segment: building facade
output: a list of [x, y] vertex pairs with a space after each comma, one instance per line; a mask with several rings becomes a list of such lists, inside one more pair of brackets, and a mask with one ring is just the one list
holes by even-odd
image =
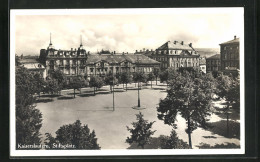
[[201, 72], [206, 73], [206, 58], [202, 57], [200, 59], [200, 71], [203, 71]]
[[225, 73], [230, 73], [237, 72], [237, 69], [238, 71], [240, 65], [239, 64], [239, 47], [240, 41], [238, 37], [237, 39], [235, 35], [234, 38], [234, 39], [220, 44], [220, 54], [221, 66], [221, 70]]
[[40, 75], [44, 78], [46, 78], [47, 74], [45, 66], [43, 64], [39, 63], [38, 58], [37, 56], [25, 56], [21, 55], [20, 59], [19, 57], [19, 62], [21, 65], [22, 66], [26, 68], [31, 72], [33, 73], [37, 73], [42, 74]]
[[40, 58], [41, 62], [45, 64], [47, 73], [47, 75], [53, 70], [59, 70], [63, 72], [67, 76], [82, 76], [88, 79], [92, 75], [104, 76], [108, 74], [116, 74], [124, 72], [131, 72], [141, 71], [147, 73], [152, 72], [154, 68], [160, 68], [160, 63], [148, 57], [141, 54], [132, 54], [124, 53], [118, 54], [114, 52], [105, 54], [103, 53], [91, 54], [85, 50], [81, 43], [79, 49], [63, 50], [56, 50], [50, 41], [50, 43], [47, 49], [41, 49], [40, 54]]
[[188, 44], [188, 45], [183, 43], [185, 42], [181, 41], [181, 42], [176, 41], [172, 42], [168, 41], [162, 45], [154, 51], [145, 51], [144, 54], [149, 57], [159, 62], [161, 62], [161, 69], [164, 70], [170, 67], [176, 69], [176, 70], [182, 67], [184, 68], [187, 67], [191, 67], [198, 70], [200, 69], [200, 56], [196, 50], [192, 47], [192, 43]]
[[206, 68], [207, 72], [217, 71], [221, 71], [221, 67], [220, 54], [215, 54], [217, 55], [214, 55], [208, 58], [206, 58]]

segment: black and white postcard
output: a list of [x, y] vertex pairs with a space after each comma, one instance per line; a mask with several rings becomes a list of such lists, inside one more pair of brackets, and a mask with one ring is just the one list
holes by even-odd
[[97, 156], [130, 155], [172, 155], [245, 154], [244, 102], [244, 10], [241, 6], [230, 8], [162, 8], [116, 9], [68, 9], [10, 10], [10, 156]]

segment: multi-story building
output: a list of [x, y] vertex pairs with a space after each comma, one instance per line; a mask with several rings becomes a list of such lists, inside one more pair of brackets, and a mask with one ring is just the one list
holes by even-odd
[[67, 76], [76, 76], [80, 75], [88, 78], [92, 75], [96, 75], [103, 76], [107, 74], [114, 74], [129, 71], [127, 72], [131, 72], [142, 71], [146, 73], [152, 72], [154, 68], [159, 68], [160, 63], [146, 56], [139, 54], [133, 54], [123, 53], [119, 54], [115, 52], [110, 52], [95, 54], [91, 54], [84, 49], [81, 42], [79, 49], [63, 50], [56, 50], [50, 40], [50, 43], [47, 50], [41, 48], [40, 55], [40, 61], [45, 64], [48, 75], [52, 70], [60, 70]]
[[234, 39], [220, 44], [220, 54], [221, 66], [221, 70], [225, 73], [237, 73], [237, 71], [239, 68], [239, 38], [236, 38], [236, 36], [234, 36]]
[[33, 73], [37, 73], [41, 74], [43, 78], [46, 78], [46, 70], [43, 64], [39, 63], [38, 61], [38, 57], [36, 56], [24, 56], [22, 54], [20, 58], [17, 56], [19, 60], [18, 60], [21, 65], [22, 66], [26, 68], [31, 72]]
[[220, 54], [215, 54], [217, 55], [214, 55], [208, 58], [206, 58], [206, 71], [209, 72], [216, 71], [220, 71], [221, 69], [221, 67]]
[[168, 68], [171, 67], [177, 70], [178, 69], [182, 67], [184, 68], [189, 67], [191, 67], [198, 70], [200, 69], [200, 56], [196, 50], [192, 47], [192, 43], [188, 44], [188, 45], [183, 43], [185, 42], [181, 41], [181, 42], [176, 41], [172, 42], [168, 41], [154, 51], [145, 51], [144, 54], [153, 59], [157, 61], [161, 62], [161, 69], [163, 70]]
[[206, 58], [202, 57], [200, 59], [200, 64], [199, 62], [200, 66], [200, 71], [203, 71], [201, 72], [206, 73]]

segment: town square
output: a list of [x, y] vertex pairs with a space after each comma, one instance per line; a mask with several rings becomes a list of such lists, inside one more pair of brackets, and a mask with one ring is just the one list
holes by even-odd
[[[243, 54], [241, 50], [243, 42], [243, 28], [236, 27], [243, 22], [240, 10], [223, 10], [223, 14], [218, 14], [218, 10], [212, 10], [209, 14], [201, 13], [195, 9], [188, 12], [169, 10], [168, 14], [164, 10], [154, 9], [158, 14], [146, 10], [133, 14], [126, 10], [104, 14], [108, 11], [97, 12], [93, 15], [88, 13], [76, 15], [16, 15], [16, 25], [15, 50], [13, 62], [15, 76], [15, 139], [15, 149], [20, 150], [138, 150], [156, 149], [165, 150], [173, 149], [180, 150], [228, 149], [240, 150], [243, 145], [244, 129], [240, 124], [244, 122], [243, 114], [244, 106], [241, 107], [241, 82], [243, 74], [241, 61]], [[215, 25], [223, 21], [227, 22], [224, 27]]]

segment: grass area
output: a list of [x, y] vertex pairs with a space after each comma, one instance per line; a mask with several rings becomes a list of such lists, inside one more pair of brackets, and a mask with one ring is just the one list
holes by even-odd
[[235, 138], [240, 139], [240, 123], [236, 122], [230, 120], [228, 123], [229, 127], [229, 133], [227, 130], [227, 121], [225, 120], [221, 120], [219, 121], [210, 123], [208, 124], [212, 127], [207, 130], [211, 131], [213, 134], [217, 134], [223, 136], [227, 138]]
[[208, 144], [204, 143], [200, 143], [200, 145], [196, 147], [198, 147], [200, 149], [239, 149], [240, 147], [240, 146], [233, 143], [215, 144], [217, 145], [212, 146]]

